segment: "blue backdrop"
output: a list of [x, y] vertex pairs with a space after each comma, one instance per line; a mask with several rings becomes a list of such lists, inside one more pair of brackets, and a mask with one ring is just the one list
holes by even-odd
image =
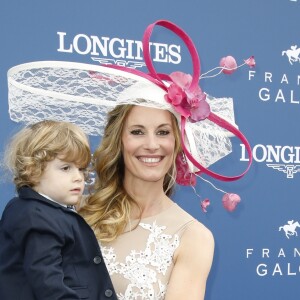
[[[8, 138], [23, 125], [11, 121], [8, 112], [7, 89], [7, 70], [14, 65], [37, 60], [63, 60], [99, 64], [99, 59], [137, 64], [142, 62], [130, 54], [131, 41], [140, 41], [146, 26], [158, 19], [167, 19], [182, 27], [192, 38], [198, 50], [204, 72], [218, 65], [220, 58], [227, 55], [233, 55], [239, 63], [254, 54], [257, 64], [255, 69], [242, 68], [230, 76], [225, 75], [201, 81], [202, 90], [216, 97], [233, 97], [237, 124], [248, 138], [253, 150], [254, 162], [250, 171], [242, 180], [232, 183], [212, 182], [222, 189], [240, 194], [243, 201], [232, 214], [224, 210], [221, 203], [221, 194], [209, 185], [199, 181], [196, 190], [204, 198], [208, 197], [212, 203], [205, 215], [200, 208], [200, 201], [191, 188], [178, 188], [175, 200], [190, 213], [213, 231], [216, 244], [214, 261], [207, 285], [206, 300], [277, 300], [298, 299], [300, 292], [299, 278], [300, 274], [300, 237], [292, 224], [300, 219], [299, 184], [300, 172], [300, 150], [298, 128], [300, 112], [300, 32], [299, 28], [300, 0], [254, 0], [250, 1], [230, 0], [199, 1], [195, 0], [176, 1], [165, 0], [139, 1], [135, 0], [125, 1], [74, 0], [28, 1], [3, 0], [0, 6], [0, 97], [1, 101], [0, 118], [1, 125], [0, 144], [2, 154]], [[180, 66], [171, 63], [161, 62], [156, 65], [159, 70], [166, 73], [177, 70], [191, 73], [190, 57], [179, 39], [165, 30], [158, 29], [158, 34], [154, 33], [153, 41], [182, 46]], [[244, 147], [234, 137], [233, 141], [233, 153], [211, 168], [215, 171], [228, 175], [239, 174], [247, 165]], [[6, 171], [1, 167], [1, 190], [0, 213], [15, 191]], [[108, 41], [111, 46], [104, 51], [94, 51], [92, 42], [95, 37]], [[93, 147], [99, 143], [98, 137], [91, 137]], [[120, 48], [120, 40], [127, 42]]]

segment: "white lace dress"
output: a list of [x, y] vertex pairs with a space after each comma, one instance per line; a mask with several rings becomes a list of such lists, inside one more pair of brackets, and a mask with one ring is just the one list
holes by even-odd
[[111, 243], [101, 243], [101, 247], [104, 259], [111, 277], [115, 290], [120, 300], [157, 300], [164, 299], [171, 272], [173, 268], [173, 255], [180, 243], [180, 239], [185, 229], [195, 219], [174, 203], [167, 209], [157, 215], [142, 219], [135, 229], [124, 233]]

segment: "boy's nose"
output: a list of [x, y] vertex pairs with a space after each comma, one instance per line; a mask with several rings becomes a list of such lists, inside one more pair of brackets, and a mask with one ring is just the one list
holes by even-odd
[[83, 172], [79, 169], [78, 169], [74, 170], [74, 172], [73, 177], [75, 181], [80, 181], [84, 180], [84, 176]]

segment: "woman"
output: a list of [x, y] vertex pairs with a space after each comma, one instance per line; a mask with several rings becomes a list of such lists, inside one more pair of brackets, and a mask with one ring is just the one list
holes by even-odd
[[175, 162], [181, 148], [180, 143], [179, 130], [176, 118], [169, 111], [141, 106], [123, 105], [116, 107], [110, 114], [102, 142], [94, 155], [97, 178], [94, 194], [88, 198], [86, 206], [82, 208], [81, 212], [95, 232], [102, 247], [103, 254], [119, 299], [185, 299], [188, 292], [188, 299], [204, 299], [206, 281], [212, 263], [214, 248], [214, 242], [212, 234], [206, 227], [183, 210], [170, 199], [171, 194], [175, 181]]
[[[215, 98], [212, 102], [199, 86], [200, 62], [193, 44], [187, 35], [173, 23], [162, 20], [149, 25], [145, 32], [143, 42], [144, 59], [151, 75], [124, 68], [107, 68], [91, 74], [103, 88], [107, 101], [101, 101], [103, 105], [114, 107], [108, 115], [108, 119], [101, 144], [94, 154], [94, 169], [97, 175], [93, 193], [87, 200], [80, 212], [95, 232], [103, 251], [103, 255], [119, 299], [151, 299], [180, 300], [184, 299], [195, 300], [204, 299], [206, 283], [213, 259], [214, 241], [212, 232], [173, 202], [170, 198], [175, 182], [187, 185], [194, 185], [196, 176], [200, 171], [222, 180], [235, 180], [243, 176], [227, 177], [211, 172], [205, 167], [229, 153], [222, 143], [228, 143], [228, 130], [238, 136], [249, 150], [249, 144], [242, 134], [237, 130], [233, 120], [229, 123], [212, 112], [219, 103]], [[163, 26], [175, 32], [183, 39], [190, 51], [194, 65], [193, 76], [179, 72], [175, 72], [169, 75], [156, 73], [150, 57], [149, 41], [154, 25]], [[230, 99], [225, 99], [225, 105], [220, 105], [221, 109], [226, 107]], [[107, 93], [115, 87], [114, 93]], [[227, 199], [232, 200], [227, 193]]]
[[[213, 99], [203, 92], [199, 86], [200, 70], [200, 61], [193, 43], [184, 31], [169, 21], [161, 20], [147, 26], [143, 40], [144, 59], [150, 74], [146, 74], [129, 68], [115, 68], [66, 62], [39, 62], [21, 65], [11, 69], [9, 73], [10, 85], [10, 103], [18, 103], [14, 107], [20, 108], [23, 103], [43, 103], [46, 116], [49, 111], [61, 119], [60, 111], [67, 118], [82, 126], [88, 134], [100, 134], [103, 138], [101, 144], [94, 154], [94, 169], [97, 175], [92, 195], [88, 196], [85, 204], [79, 211], [94, 230], [103, 251], [103, 255], [119, 299], [156, 299], [180, 299], [199, 300], [204, 298], [206, 281], [212, 264], [214, 248], [214, 240], [210, 231], [177, 205], [170, 198], [175, 182], [184, 185], [195, 185], [197, 175], [204, 173], [219, 180], [230, 181], [240, 179], [248, 170], [252, 161], [251, 148], [247, 140], [234, 123], [232, 98]], [[168, 74], [156, 73], [150, 57], [150, 36], [155, 25], [163, 26], [177, 34], [183, 40], [191, 54], [193, 65], [193, 76], [180, 72]], [[212, 172], [206, 168], [232, 151], [229, 138], [232, 134], [236, 136], [244, 143], [249, 154], [248, 168], [241, 175], [229, 177]], [[233, 194], [226, 194], [226, 208], [232, 211], [240, 198]], [[23, 108], [17, 110], [30, 120], [32, 113]], [[27, 98], [20, 103], [18, 96], [22, 91]], [[203, 211], [207, 203], [203, 201]], [[59, 105], [60, 110], [54, 109]]]

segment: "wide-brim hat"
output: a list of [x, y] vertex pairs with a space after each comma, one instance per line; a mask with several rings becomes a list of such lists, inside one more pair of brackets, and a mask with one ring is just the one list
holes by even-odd
[[[87, 134], [101, 136], [106, 124], [108, 112], [118, 105], [131, 104], [168, 110], [175, 115], [179, 123], [184, 159], [188, 166], [188, 174], [199, 174], [204, 173], [220, 180], [229, 181], [240, 179], [248, 170], [252, 161], [251, 149], [247, 139], [238, 128], [234, 117], [233, 100], [229, 98], [215, 98], [203, 92], [199, 86], [200, 70], [200, 61], [194, 45], [186, 33], [176, 25], [166, 20], [159, 20], [149, 25], [146, 29], [143, 39], [143, 48], [144, 60], [150, 73], [146, 73], [125, 67], [107, 65], [103, 66], [75, 62], [55, 61], [41, 61], [26, 63], [13, 67], [8, 71], [9, 105], [10, 118], [14, 121], [30, 124], [46, 119], [51, 119], [67, 121], [80, 125]], [[151, 59], [149, 47], [151, 33], [155, 25], [162, 26], [176, 33], [185, 43], [191, 55], [193, 64], [193, 74], [189, 75], [179, 72], [175, 72], [169, 75], [156, 72]], [[249, 155], [249, 162], [245, 171], [237, 176], [226, 176], [212, 172], [208, 167], [233, 151], [230, 140], [231, 136], [236, 136], [244, 143]]]
[[[52, 119], [68, 121], [80, 125], [87, 134], [102, 136], [106, 121], [108, 112], [117, 105], [126, 104], [132, 104], [168, 110], [174, 114], [180, 123], [182, 117], [164, 98], [166, 91], [155, 84], [140, 76], [117, 69], [108, 67], [73, 62], [51, 61], [38, 61], [15, 66], [8, 71], [9, 102], [9, 111], [10, 117], [13, 121], [31, 124], [46, 119]], [[193, 156], [206, 168], [231, 152], [231, 146], [230, 137], [234, 135], [229, 131], [206, 119], [199, 122], [187, 122], [185, 127], [186, 133], [185, 141], [188, 147], [192, 149]], [[237, 128], [234, 118], [233, 102], [231, 98], [214, 98], [208, 95], [207, 100], [213, 112]]]

